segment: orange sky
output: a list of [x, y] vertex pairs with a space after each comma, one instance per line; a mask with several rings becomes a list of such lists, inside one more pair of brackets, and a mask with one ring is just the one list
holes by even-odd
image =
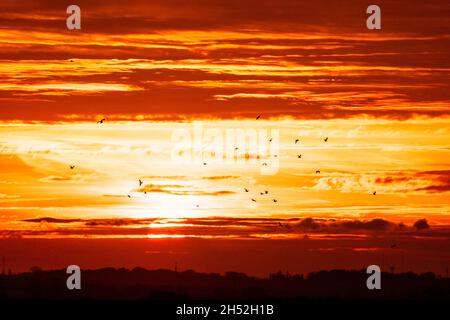
[[[195, 237], [203, 241], [250, 241], [258, 249], [258, 240], [283, 242], [294, 253], [298, 245], [317, 252], [346, 250], [376, 254], [392, 242], [405, 242], [404, 252], [415, 252], [417, 268], [438, 270], [450, 261], [450, 220], [449, 73], [450, 7], [448, 1], [425, 3], [417, 1], [377, 2], [382, 9], [382, 31], [366, 30], [366, 2], [294, 1], [189, 1], [137, 1], [96, 3], [78, 0], [82, 15], [82, 30], [66, 30], [66, 3], [59, 1], [5, 1], [0, 2], [0, 236], [28, 256], [32, 252], [20, 239], [48, 238], [58, 242], [68, 238], [109, 239], [137, 238], [152, 242], [158, 239]], [[301, 271], [327, 267], [328, 260], [306, 266], [299, 261], [286, 259], [282, 262]], [[344, 267], [355, 267], [362, 260], [352, 254], [339, 263]], [[35, 261], [31, 259], [11, 261], [18, 270]], [[250, 265], [235, 265], [249, 273], [267, 272]], [[425, 217], [431, 227], [420, 230], [412, 225]], [[444, 252], [432, 252], [429, 245], [443, 240]], [[39, 262], [48, 267], [57, 267], [61, 263], [50, 259]], [[114, 262], [99, 258], [91, 267]], [[191, 258], [191, 268], [200, 269], [197, 258]], [[193, 250], [197, 254], [208, 251], [204, 247]], [[143, 258], [135, 254], [136, 265]], [[95, 122], [106, 117], [102, 125]]]

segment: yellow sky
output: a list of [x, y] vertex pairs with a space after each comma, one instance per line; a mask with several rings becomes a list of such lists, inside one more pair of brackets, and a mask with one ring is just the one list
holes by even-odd
[[[188, 123], [152, 122], [127, 122], [39, 124], [4, 124], [0, 126], [0, 161], [2, 169], [0, 173], [0, 222], [3, 229], [23, 229], [24, 224], [18, 220], [42, 217], [95, 219], [116, 217], [129, 218], [163, 218], [238, 217], [302, 218], [307, 217], [369, 220], [378, 217], [391, 221], [409, 223], [425, 216], [434, 225], [450, 224], [448, 168], [449, 150], [449, 120], [444, 118], [402, 121], [359, 119], [316, 121], [281, 120], [275, 121], [220, 121]], [[226, 152], [220, 157], [211, 155], [209, 136], [212, 132], [223, 136], [224, 148], [230, 148], [225, 144], [227, 130], [240, 130], [268, 133], [266, 139], [258, 141], [256, 146], [240, 140], [231, 146], [234, 157], [226, 159]], [[185, 147], [184, 156], [193, 151], [191, 160], [184, 158], [181, 164], [175, 157], [179, 140], [174, 138], [176, 132], [184, 132], [191, 137], [192, 146], [183, 142]], [[195, 131], [201, 129], [201, 142], [194, 142]], [[264, 174], [264, 163], [275, 169]], [[200, 151], [201, 158], [195, 157], [195, 150]], [[257, 157], [260, 150], [268, 152]], [[268, 149], [258, 149], [260, 145], [265, 145]], [[241, 149], [233, 150], [237, 144]]]

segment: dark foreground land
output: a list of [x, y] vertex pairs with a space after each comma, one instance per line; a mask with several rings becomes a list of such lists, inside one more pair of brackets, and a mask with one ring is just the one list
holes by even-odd
[[305, 277], [301, 275], [287, 275], [280, 272], [264, 279], [251, 277], [241, 273], [229, 272], [224, 275], [212, 273], [199, 273], [192, 271], [177, 272], [169, 270], [147, 270], [139, 267], [132, 270], [106, 268], [95, 270], [83, 270], [81, 276], [81, 290], [67, 290], [66, 283], [67, 275], [65, 270], [43, 271], [0, 276], [0, 299], [44, 299], [71, 300], [75, 299], [92, 300], [141, 300], [164, 301], [202, 301], [253, 300], [257, 301], [268, 300], [286, 301], [303, 300], [378, 300], [388, 301], [413, 300], [450, 300], [450, 279], [436, 276], [432, 273], [421, 274], [407, 273], [398, 274], [381, 273], [381, 290], [368, 290], [366, 284], [368, 276], [365, 271], [347, 271], [343, 270], [321, 271], [312, 273]]

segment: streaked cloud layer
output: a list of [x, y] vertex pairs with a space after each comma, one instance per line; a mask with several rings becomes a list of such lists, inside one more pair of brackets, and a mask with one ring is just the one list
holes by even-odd
[[222, 1], [195, 1], [187, 3], [180, 1], [144, 1], [132, 0], [125, 10], [120, 2], [110, 1], [99, 5], [86, 0], [78, 3], [82, 10], [82, 30], [73, 33], [65, 28], [65, 4], [61, 1], [22, 1], [20, 5], [9, 1], [2, 1], [0, 23], [0, 103], [0, 118], [6, 120], [78, 121], [92, 119], [99, 115], [106, 115], [111, 119], [147, 120], [206, 118], [252, 118], [256, 112], [267, 117], [319, 118], [345, 118], [360, 115], [391, 118], [408, 118], [417, 115], [435, 116], [448, 115], [449, 95], [449, 5], [446, 0], [427, 3], [403, 1], [378, 3], [383, 9], [382, 31], [368, 31], [365, 26], [365, 4], [358, 1], [343, 3], [324, 1], [305, 2], [293, 1], [228, 1], [225, 6]]

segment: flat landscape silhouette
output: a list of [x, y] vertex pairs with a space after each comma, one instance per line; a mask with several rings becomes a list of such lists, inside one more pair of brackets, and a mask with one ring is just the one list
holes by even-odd
[[68, 290], [66, 286], [67, 272], [62, 270], [43, 271], [36, 267], [31, 272], [0, 276], [0, 299], [44, 299], [143, 300], [179, 301], [184, 300], [261, 300], [267, 299], [284, 300], [370, 300], [400, 300], [419, 299], [448, 300], [450, 296], [450, 279], [436, 276], [432, 273], [415, 274], [411, 273], [381, 273], [381, 290], [369, 290], [366, 286], [367, 275], [365, 270], [356, 271], [338, 270], [312, 272], [306, 276], [279, 272], [272, 274], [267, 278], [257, 278], [248, 276], [244, 273], [228, 272], [222, 275], [217, 273], [200, 273], [190, 270], [179, 272], [165, 269], [151, 270], [136, 268], [131, 270], [108, 268], [82, 271], [82, 290]]

